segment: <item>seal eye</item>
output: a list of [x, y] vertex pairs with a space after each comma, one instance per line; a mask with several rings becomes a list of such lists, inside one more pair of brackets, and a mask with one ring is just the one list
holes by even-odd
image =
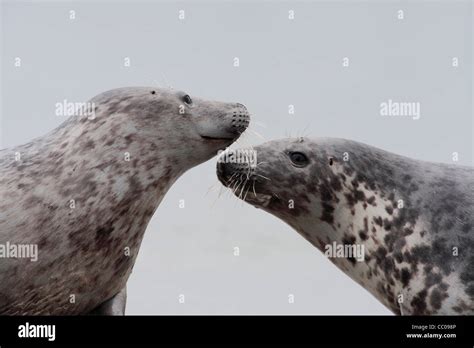
[[290, 159], [294, 165], [299, 167], [303, 167], [307, 165], [309, 160], [308, 159], [306, 155], [300, 152], [291, 152], [289, 155]]
[[192, 104], [192, 100], [190, 96], [189, 95], [185, 95], [183, 98], [183, 100], [186, 104], [190, 105]]

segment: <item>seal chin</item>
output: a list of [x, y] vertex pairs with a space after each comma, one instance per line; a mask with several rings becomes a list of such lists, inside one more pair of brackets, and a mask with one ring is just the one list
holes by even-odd
[[201, 138], [205, 140], [214, 141], [228, 142], [232, 142], [237, 138], [235, 137], [217, 137], [207, 136], [201, 135]]
[[232, 144], [238, 137], [220, 137], [208, 136], [204, 136], [200, 135], [201, 139], [204, 145], [208, 147], [212, 152], [213, 154], [217, 153], [222, 150], [224, 150]]
[[272, 200], [273, 196], [268, 194], [256, 193], [256, 196], [254, 193], [250, 193], [245, 199], [246, 202], [256, 207], [257, 208], [263, 207], [264, 208], [268, 207], [268, 206]]

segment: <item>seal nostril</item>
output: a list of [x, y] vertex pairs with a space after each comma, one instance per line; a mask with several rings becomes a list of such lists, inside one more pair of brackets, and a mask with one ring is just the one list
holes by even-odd
[[237, 110], [233, 112], [231, 119], [231, 129], [235, 132], [239, 134], [241, 134], [245, 131], [249, 124], [249, 114], [244, 106], [241, 108], [244, 110]]

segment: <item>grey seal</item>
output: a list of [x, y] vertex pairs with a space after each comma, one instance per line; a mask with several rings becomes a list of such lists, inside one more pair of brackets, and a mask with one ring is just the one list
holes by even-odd
[[[396, 314], [409, 315], [432, 315], [436, 314], [461, 315], [474, 314], [474, 191], [474, 171], [472, 167], [434, 163], [411, 159], [351, 140], [328, 138], [297, 138], [271, 141], [253, 148], [257, 161], [250, 161], [248, 151], [236, 150], [225, 155], [235, 160], [218, 160], [217, 173], [221, 183], [233, 190], [241, 199], [283, 220], [313, 245], [329, 256], [331, 261]], [[342, 258], [330, 252], [333, 246], [343, 246]], [[364, 254], [356, 255], [345, 246], [357, 246]]]
[[86, 117], [71, 116], [55, 130], [26, 144], [0, 151], [0, 245], [19, 248], [31, 245], [37, 246], [37, 260], [18, 257], [19, 253], [11, 253], [0, 259], [0, 315], [73, 315], [90, 313], [119, 314], [124, 312], [126, 295], [125, 286], [137, 256], [144, 232], [151, 218], [170, 186], [187, 170], [210, 159], [237, 139], [249, 124], [249, 113], [244, 105], [192, 98], [184, 92], [150, 87], [131, 87], [111, 90], [96, 96], [88, 103], [92, 108]]

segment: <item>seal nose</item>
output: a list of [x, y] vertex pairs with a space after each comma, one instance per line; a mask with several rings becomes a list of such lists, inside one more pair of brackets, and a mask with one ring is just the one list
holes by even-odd
[[233, 131], [238, 134], [242, 134], [247, 128], [249, 124], [250, 120], [250, 115], [245, 105], [238, 103], [236, 103], [237, 107], [233, 110], [232, 115], [231, 126]]
[[232, 163], [230, 163], [222, 161], [218, 161], [217, 164], [216, 168], [218, 178], [221, 183], [227, 188], [230, 183], [229, 181], [231, 177], [234, 174], [236, 169]]
[[228, 167], [227, 169], [226, 163], [217, 161], [217, 164], [216, 169], [218, 178], [221, 183], [225, 186], [227, 186], [228, 177], [227, 173]]
[[240, 180], [242, 176], [248, 177], [247, 179], [253, 175], [256, 162], [256, 155], [252, 152], [253, 150], [240, 149], [236, 150], [227, 150], [220, 155], [217, 161], [216, 169], [218, 178], [224, 186], [228, 187], [230, 183], [229, 179], [236, 179]]
[[218, 157], [217, 162], [216, 168], [217, 174], [219, 180], [223, 185], [227, 187], [230, 176], [233, 174], [235, 169], [232, 164], [233, 159], [235, 155], [234, 150], [226, 150]]

